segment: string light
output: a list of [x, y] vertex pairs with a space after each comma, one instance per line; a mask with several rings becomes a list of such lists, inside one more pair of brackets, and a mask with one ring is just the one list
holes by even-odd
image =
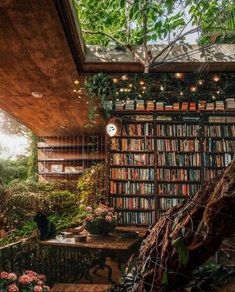
[[76, 80], [75, 79], [74, 84], [78, 85], [79, 84], [79, 80]]
[[181, 90], [180, 95], [181, 96], [183, 96], [183, 92]]
[[113, 78], [113, 83], [118, 83], [118, 79], [117, 78]]
[[197, 91], [197, 87], [195, 86], [191, 86], [193, 87], [190, 87], [191, 92], [196, 92]]
[[212, 79], [212, 80], [216, 82], [220, 81], [220, 77], [218, 75], [214, 75]]
[[201, 85], [205, 84], [204, 83], [204, 80], [198, 80], [198, 84]]
[[184, 77], [183, 73], [176, 73], [175, 76], [177, 79], [182, 79]]
[[164, 89], [164, 88], [161, 84], [160, 89], [162, 92]]
[[125, 81], [126, 80], [128, 80], [128, 76], [127, 75], [123, 75], [122, 74], [121, 79]]
[[145, 84], [144, 80], [140, 80], [139, 83], [141, 86]]
[[75, 89], [72, 91], [75, 93], [78, 91]]

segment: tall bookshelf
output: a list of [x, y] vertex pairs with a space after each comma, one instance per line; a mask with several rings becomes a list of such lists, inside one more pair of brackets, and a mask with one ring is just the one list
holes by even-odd
[[125, 111], [112, 113], [121, 118], [123, 123], [120, 135], [110, 138], [110, 202], [117, 212], [120, 225], [152, 225], [159, 216], [169, 208], [174, 206], [197, 191], [204, 183], [222, 171], [234, 157], [235, 145], [235, 113], [231, 112], [172, 112], [162, 112]]

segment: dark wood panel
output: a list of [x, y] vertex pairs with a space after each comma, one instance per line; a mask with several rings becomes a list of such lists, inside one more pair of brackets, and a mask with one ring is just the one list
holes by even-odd
[[[87, 122], [87, 99], [85, 98], [79, 103], [73, 92], [74, 86], [74, 80], [78, 78], [77, 69], [71, 54], [56, 8], [53, 1], [45, 0], [40, 1], [34, 0], [25, 1], [7, 0], [0, 3], [0, 89], [0, 107], [8, 112], [18, 120], [27, 126], [40, 136], [74, 136], [83, 132], [91, 133], [104, 131], [105, 122], [102, 113], [97, 121], [97, 126], [92, 129], [83, 127]], [[35, 98], [30, 94], [34, 91], [38, 91], [42, 93], [43, 97], [39, 99]]]

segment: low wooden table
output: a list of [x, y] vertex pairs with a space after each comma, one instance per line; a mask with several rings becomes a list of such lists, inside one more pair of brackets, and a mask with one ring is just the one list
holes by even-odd
[[[99, 251], [99, 256], [96, 262], [93, 262], [89, 269], [89, 270], [94, 267], [98, 267], [95, 272], [99, 269], [108, 268], [109, 272], [108, 277], [109, 281], [113, 283], [112, 276], [112, 268], [105, 264], [108, 257], [118, 260], [119, 268], [120, 268], [122, 263], [126, 263], [131, 255], [138, 249], [141, 243], [143, 237], [147, 229], [144, 228], [118, 227], [115, 234], [109, 236], [103, 237], [92, 237], [88, 236], [86, 242], [78, 242], [74, 243], [68, 242], [62, 242], [55, 239], [44, 241], [40, 241], [41, 244], [46, 246], [71, 247], [75, 248], [88, 249], [94, 251]], [[139, 232], [139, 236], [136, 238], [121, 238], [117, 233], [122, 232], [134, 231], [134, 230]], [[91, 282], [92, 280], [91, 276], [90, 278]]]
[[51, 292], [61, 292], [65, 291], [70, 292], [106, 292], [110, 291], [112, 286], [111, 285], [101, 284], [63, 284], [57, 283], [59, 284], [55, 284], [51, 290]]

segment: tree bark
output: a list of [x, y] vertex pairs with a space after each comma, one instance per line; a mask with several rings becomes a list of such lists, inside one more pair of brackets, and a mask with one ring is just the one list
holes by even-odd
[[[145, 238], [134, 265], [132, 272], [135, 277], [135, 284], [132, 291], [159, 291], [165, 286], [175, 288], [180, 286], [189, 280], [191, 271], [209, 259], [218, 249], [223, 239], [235, 232], [235, 161], [233, 161], [224, 172], [223, 174], [214, 178], [193, 196], [184, 202], [166, 212], [158, 221]], [[184, 255], [184, 260], [181, 259]]]

